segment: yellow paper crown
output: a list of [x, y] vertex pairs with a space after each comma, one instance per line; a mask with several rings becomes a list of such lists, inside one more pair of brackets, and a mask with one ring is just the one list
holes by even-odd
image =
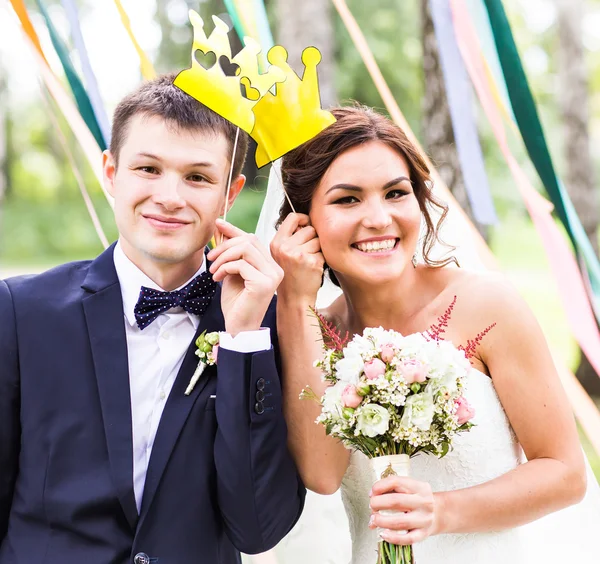
[[[282, 46], [275, 46], [267, 53], [267, 59], [271, 65], [266, 73], [260, 73], [258, 55], [261, 51], [260, 45], [250, 37], [244, 37], [245, 48], [232, 59], [227, 25], [214, 15], [215, 28], [208, 38], [204, 31], [204, 22], [196, 12], [190, 10], [189, 15], [194, 31], [191, 68], [181, 72], [174, 81], [175, 85], [235, 125], [247, 132], [257, 142], [256, 163], [259, 168], [277, 159], [310, 139], [335, 121], [334, 115], [321, 109], [317, 72], [317, 66], [321, 60], [321, 53], [314, 47], [309, 47], [301, 54], [305, 70], [301, 80], [287, 62], [288, 53]], [[208, 69], [197, 61], [198, 52], [204, 54], [213, 53], [216, 60]], [[225, 73], [222, 66], [235, 64], [234, 72]]]
[[[277, 82], [285, 80], [285, 75], [281, 69], [271, 66], [267, 72], [260, 74], [258, 64], [258, 55], [261, 50], [260, 45], [251, 38], [245, 38], [245, 47], [232, 59], [228, 35], [229, 27], [215, 15], [212, 18], [216, 26], [208, 38], [204, 31], [204, 22], [198, 13], [190, 9], [189, 16], [194, 32], [191, 68], [183, 71], [175, 78], [174, 85], [248, 133], [254, 128], [255, 119], [252, 109], [259, 99]], [[197, 61], [197, 55], [207, 56], [213, 52], [215, 59], [214, 63], [207, 68]], [[222, 69], [229, 66], [229, 75]]]
[[282, 46], [275, 46], [268, 51], [267, 60], [284, 71], [286, 79], [276, 85], [276, 95], [268, 91], [252, 109], [256, 119], [254, 128], [250, 134], [257, 143], [256, 162], [259, 168], [279, 158], [314, 137], [329, 125], [335, 122], [334, 116], [329, 112], [321, 109], [317, 71], [317, 66], [321, 60], [321, 53], [314, 47], [307, 47], [302, 54], [302, 62], [306, 66], [301, 80], [287, 62], [288, 53]]

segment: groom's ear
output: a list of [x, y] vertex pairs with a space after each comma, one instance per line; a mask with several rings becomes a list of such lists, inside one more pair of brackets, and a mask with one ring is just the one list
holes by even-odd
[[224, 203], [220, 213], [221, 217], [225, 212], [225, 210], [229, 211], [231, 208], [235, 200], [240, 193], [244, 186], [246, 181], [246, 177], [242, 174], [232, 180], [227, 201]]
[[114, 180], [117, 168], [116, 161], [113, 155], [110, 150], [105, 150], [102, 155], [103, 163], [103, 180], [104, 186], [106, 190], [113, 198], [115, 197], [114, 190]]

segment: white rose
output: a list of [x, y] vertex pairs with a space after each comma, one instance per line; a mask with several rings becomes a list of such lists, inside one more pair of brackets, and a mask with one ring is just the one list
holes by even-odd
[[395, 341], [399, 345], [401, 352], [401, 357], [412, 356], [419, 356], [423, 355], [424, 346], [428, 343], [424, 336], [420, 333], [415, 333], [404, 337], [399, 341]]
[[371, 438], [385, 433], [388, 429], [390, 416], [388, 410], [381, 406], [376, 404], [368, 404], [357, 409], [356, 416], [357, 416], [356, 431], [363, 435]]
[[339, 382], [334, 385], [327, 388], [324, 393], [322, 400], [322, 405], [323, 411], [331, 414], [335, 414], [340, 418], [343, 407], [341, 398], [343, 390], [347, 384], [343, 382]]
[[405, 428], [414, 427], [420, 430], [425, 431], [429, 430], [434, 416], [434, 402], [431, 394], [425, 392], [409, 396], [405, 402], [403, 415], [400, 422], [401, 427]]
[[363, 369], [364, 362], [359, 352], [356, 349], [344, 348], [344, 357], [335, 364], [336, 375], [338, 379], [346, 383], [357, 385], [359, 377]]
[[385, 345], [396, 343], [402, 340], [402, 335], [392, 330], [386, 330], [381, 327], [377, 327], [365, 329], [363, 335], [373, 341], [376, 350], [380, 350]]
[[346, 346], [343, 351], [344, 355], [351, 354], [355, 355], [358, 354], [362, 354], [371, 356], [375, 351], [373, 344], [365, 336], [361, 335], [355, 335], [353, 339]]

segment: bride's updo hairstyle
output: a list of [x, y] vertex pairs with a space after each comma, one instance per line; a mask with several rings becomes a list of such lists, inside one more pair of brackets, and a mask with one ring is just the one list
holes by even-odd
[[[408, 166], [413, 189], [426, 225], [426, 231], [422, 244], [422, 259], [428, 266], [441, 267], [457, 260], [453, 257], [443, 260], [436, 260], [430, 257], [431, 250], [438, 240], [439, 229], [448, 212], [448, 208], [432, 194], [429, 170], [422, 156], [409, 140], [403, 130], [384, 116], [365, 106], [357, 105], [353, 107], [344, 107], [331, 110], [337, 121], [329, 126], [312, 139], [282, 157], [282, 181], [296, 212], [309, 215], [313, 195], [319, 183], [334, 160], [347, 150], [372, 141], [376, 141], [386, 144], [404, 158]], [[292, 210], [286, 198], [279, 213], [278, 227]], [[439, 209], [439, 220], [434, 223], [429, 208]], [[335, 278], [330, 270], [331, 279]]]

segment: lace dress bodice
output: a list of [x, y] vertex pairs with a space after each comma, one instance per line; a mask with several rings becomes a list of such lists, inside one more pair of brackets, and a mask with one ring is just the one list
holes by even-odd
[[[584, 564], [600, 561], [600, 557], [592, 542], [594, 535], [600, 533], [600, 490], [590, 471], [587, 497], [580, 504], [545, 517], [531, 524], [499, 532], [487, 533], [453, 534], [433, 536], [414, 546], [416, 564], [516, 564], [573, 562]], [[468, 377], [465, 396], [475, 409], [474, 427], [467, 433], [460, 434], [454, 441], [454, 448], [442, 459], [426, 454], [420, 454], [411, 459], [411, 477], [431, 483], [433, 491], [446, 491], [470, 487], [493, 479], [513, 469], [526, 460], [499, 400], [491, 379], [473, 369]], [[370, 463], [362, 453], [354, 452], [342, 484], [342, 498], [347, 513], [352, 541], [352, 564], [375, 564], [377, 560], [377, 531], [367, 528], [370, 514], [368, 493], [374, 481]]]

